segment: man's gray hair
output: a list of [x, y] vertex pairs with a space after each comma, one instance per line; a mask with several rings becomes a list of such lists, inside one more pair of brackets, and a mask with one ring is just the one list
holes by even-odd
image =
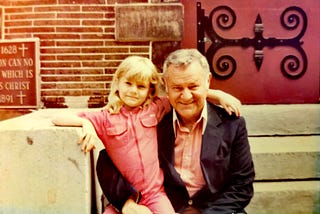
[[206, 58], [196, 49], [179, 49], [169, 54], [164, 63], [163, 68], [163, 75], [166, 79], [166, 75], [168, 67], [172, 65], [176, 67], [186, 67], [195, 61], [198, 61], [202, 68], [205, 73], [209, 73], [210, 75], [210, 70], [209, 65]]

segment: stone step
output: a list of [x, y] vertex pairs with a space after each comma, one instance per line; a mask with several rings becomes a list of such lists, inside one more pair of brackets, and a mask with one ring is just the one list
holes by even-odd
[[254, 196], [250, 203], [246, 209], [249, 214], [305, 214], [313, 214], [311, 213], [320, 214], [320, 181], [292, 181], [290, 182], [262, 182], [254, 183]]
[[295, 135], [320, 135], [320, 104], [292, 104], [290, 105], [243, 105], [241, 109], [242, 109], [242, 114], [246, 120], [248, 131], [249, 136], [271, 136], [278, 135], [282, 136]]
[[249, 140], [255, 166], [256, 176], [256, 180], [274, 180], [301, 179], [320, 178], [320, 134], [315, 136], [301, 136], [271, 137], [250, 137]]

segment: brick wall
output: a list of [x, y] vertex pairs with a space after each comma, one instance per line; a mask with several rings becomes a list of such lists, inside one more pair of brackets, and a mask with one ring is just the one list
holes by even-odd
[[166, 52], [179, 47], [179, 41], [164, 41], [156, 38], [143, 41], [134, 40], [122, 42], [115, 40], [116, 18], [115, 9], [116, 5], [137, 6], [142, 4], [146, 7], [150, 5], [164, 6], [170, 11], [170, 5], [175, 5], [174, 9], [182, 8], [178, 1], [142, 0], [30, 0], [1, 0], [0, 5], [3, 9], [2, 39], [30, 38], [35, 37], [40, 38], [40, 55], [41, 97], [44, 107], [81, 107], [88, 104], [89, 107], [98, 107], [105, 104], [113, 74], [120, 62], [129, 55], [139, 55], [151, 58], [160, 66]]

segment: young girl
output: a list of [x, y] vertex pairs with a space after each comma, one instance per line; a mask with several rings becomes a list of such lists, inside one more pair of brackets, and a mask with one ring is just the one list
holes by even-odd
[[[159, 167], [156, 126], [163, 116], [170, 111], [171, 107], [167, 98], [158, 96], [160, 80], [159, 75], [155, 66], [149, 59], [137, 56], [130, 56], [121, 63], [114, 75], [107, 106], [99, 112], [84, 112], [79, 114], [78, 117], [63, 117], [54, 119], [53, 124], [63, 126], [83, 126], [83, 135], [80, 141], [82, 144], [82, 149], [86, 152], [94, 148], [94, 139], [97, 134], [104, 145], [108, 154], [115, 165], [121, 173], [141, 194], [141, 198], [139, 204], [147, 207], [152, 213], [159, 214], [170, 214], [175, 212], [171, 204], [164, 191], [163, 182], [163, 172]], [[209, 101], [218, 100], [225, 100], [221, 102], [227, 110], [231, 108], [238, 113], [238, 100], [231, 96], [220, 91], [210, 90], [208, 94]], [[111, 213], [117, 213], [116, 209], [109, 205], [105, 210], [104, 214]]]

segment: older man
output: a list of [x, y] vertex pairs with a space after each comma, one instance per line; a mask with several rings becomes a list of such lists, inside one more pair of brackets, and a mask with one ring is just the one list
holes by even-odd
[[[158, 148], [160, 164], [164, 174], [164, 184], [165, 190], [176, 212], [183, 213], [245, 213], [244, 209], [250, 201], [253, 195], [254, 168], [248, 140], [246, 127], [244, 119], [231, 116], [219, 107], [206, 102], [211, 76], [206, 58], [195, 49], [182, 49], [171, 53], [167, 58], [164, 64], [164, 80], [169, 100], [173, 108], [172, 112], [166, 115], [158, 125]], [[112, 165], [105, 160], [106, 154], [103, 159], [99, 158], [97, 172], [103, 190], [111, 201], [117, 201], [115, 205], [125, 213], [147, 213], [140, 205], [136, 204], [139, 193], [119, 175]], [[110, 173], [107, 177], [105, 173]]]

